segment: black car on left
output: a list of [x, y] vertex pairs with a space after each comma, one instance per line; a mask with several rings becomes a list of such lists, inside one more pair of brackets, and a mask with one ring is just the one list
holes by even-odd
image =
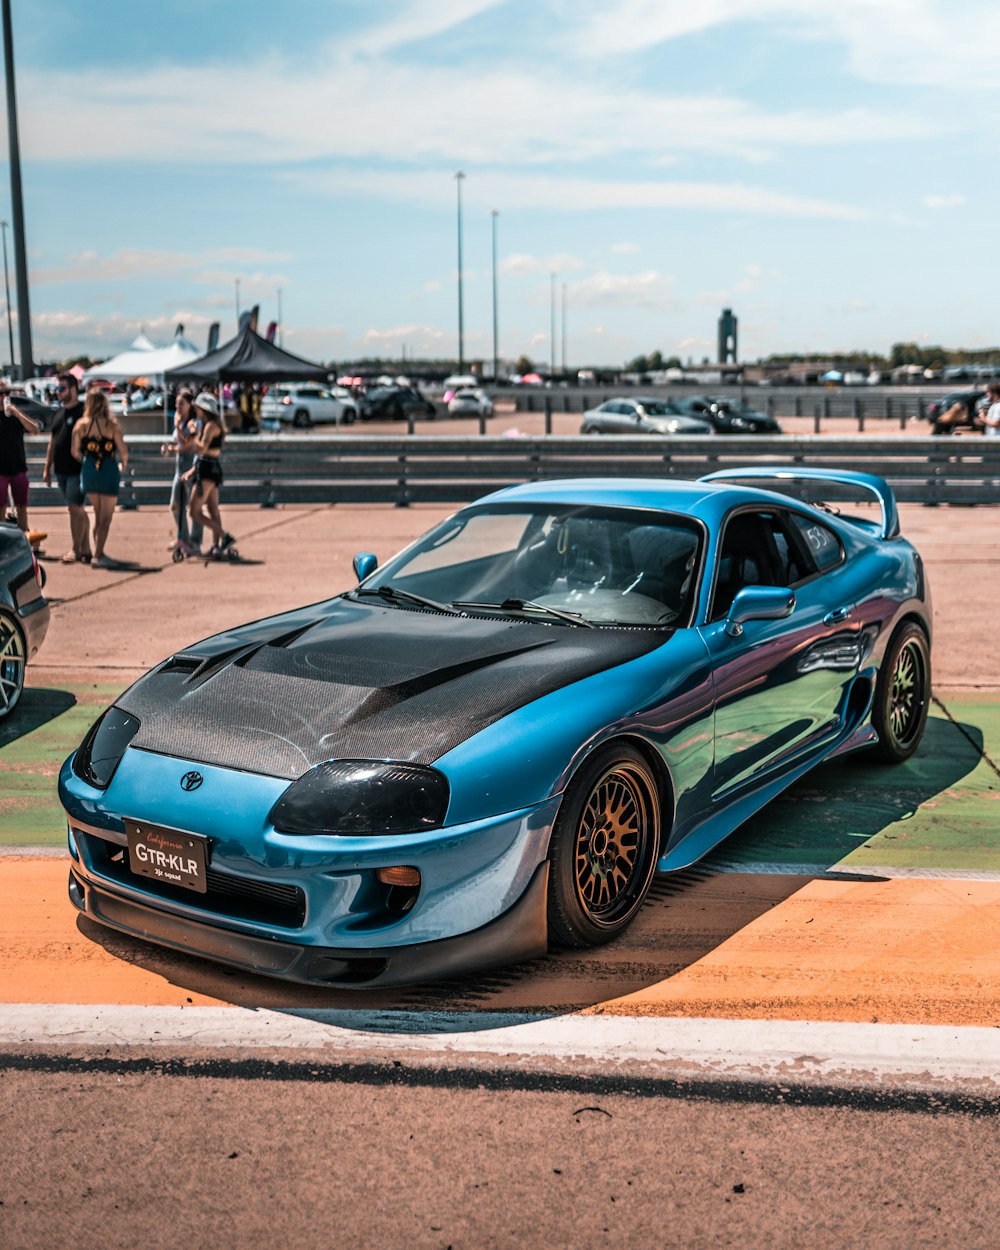
[[25, 535], [16, 524], [0, 520], [0, 720], [9, 715], [19, 700], [24, 687], [26, 661], [36, 653], [46, 635], [50, 612], [48, 603], [42, 593], [42, 577], [37, 559]]

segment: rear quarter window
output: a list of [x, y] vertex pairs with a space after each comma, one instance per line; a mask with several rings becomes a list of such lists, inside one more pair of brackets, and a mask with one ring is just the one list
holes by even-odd
[[818, 572], [824, 572], [838, 565], [844, 557], [840, 541], [834, 532], [818, 521], [795, 514], [791, 514], [790, 519], [809, 551]]

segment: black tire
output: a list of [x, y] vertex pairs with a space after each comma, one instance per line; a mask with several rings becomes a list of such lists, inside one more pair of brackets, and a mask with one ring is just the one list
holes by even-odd
[[358, 415], [355, 409], [351, 408], [344, 408], [342, 416], [342, 424], [352, 424], [357, 420]]
[[653, 877], [660, 844], [660, 797], [655, 777], [642, 755], [632, 746], [622, 743], [601, 747], [582, 765], [566, 791], [552, 834], [548, 896], [548, 926], [550, 941], [556, 947], [583, 948], [603, 944], [621, 935], [641, 908]]
[[24, 637], [19, 627], [13, 618], [5, 612], [0, 611], [0, 721], [10, 714], [20, 699], [24, 687], [26, 658], [26, 647]]
[[880, 738], [871, 754], [881, 762], [895, 764], [903, 762], [915, 752], [923, 736], [927, 718], [931, 693], [931, 664], [927, 636], [917, 624], [910, 622], [900, 627], [890, 640], [877, 680], [871, 721]]
[[307, 410], [301, 409], [295, 412], [293, 418], [293, 425], [297, 428], [309, 428], [312, 424], [310, 413]]

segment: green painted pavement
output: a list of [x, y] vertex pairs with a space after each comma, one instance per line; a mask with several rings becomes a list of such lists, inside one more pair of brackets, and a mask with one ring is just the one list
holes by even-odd
[[26, 687], [18, 706], [10, 718], [0, 723], [0, 847], [44, 845], [62, 845], [65, 840], [65, 820], [57, 793], [58, 772], [64, 760], [78, 744], [99, 713], [121, 692], [122, 685], [86, 684], [71, 689]]
[[[881, 767], [862, 754], [822, 766], [776, 800], [728, 840], [718, 855], [728, 863], [808, 865], [818, 870], [876, 867], [1000, 871], [1000, 776], [991, 761], [1000, 762], [1000, 696], [961, 697], [934, 708], [921, 749], [914, 758], [900, 767]], [[99, 711], [121, 691], [119, 686], [83, 685], [72, 689], [26, 688], [14, 718], [0, 724], [0, 847], [62, 845], [64, 838], [63, 818], [55, 787], [60, 764], [79, 742]]]
[[1000, 696], [947, 699], [934, 705], [920, 749], [912, 759], [899, 766], [879, 765], [863, 752], [820, 767], [784, 793], [731, 837], [717, 854], [729, 864], [802, 864], [820, 870], [880, 867], [1000, 872], [1000, 776], [994, 766], [1000, 759]]

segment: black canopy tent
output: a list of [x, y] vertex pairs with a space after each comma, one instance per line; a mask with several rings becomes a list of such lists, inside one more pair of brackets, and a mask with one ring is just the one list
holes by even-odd
[[293, 381], [326, 380], [330, 371], [326, 366], [309, 361], [283, 350], [259, 335], [248, 324], [237, 336], [206, 355], [169, 371], [165, 375], [166, 384], [173, 385], [185, 382], [212, 383], [231, 381], [270, 383]]

